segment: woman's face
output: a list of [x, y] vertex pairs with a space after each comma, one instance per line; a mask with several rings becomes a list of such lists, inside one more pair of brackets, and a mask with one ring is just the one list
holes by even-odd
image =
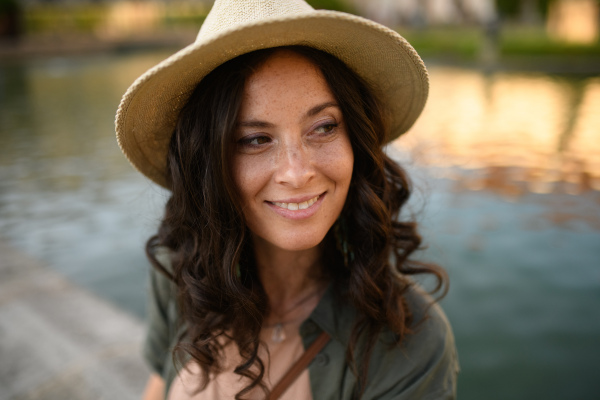
[[243, 202], [244, 214], [250, 230], [266, 243], [287, 250], [304, 250], [317, 246], [323, 239], [340, 214], [346, 199], [351, 179], [354, 159], [352, 150], [341, 111], [320, 70], [306, 58], [288, 50], [281, 50], [270, 57], [247, 79], [235, 135], [235, 146], [233, 160], [234, 182]]

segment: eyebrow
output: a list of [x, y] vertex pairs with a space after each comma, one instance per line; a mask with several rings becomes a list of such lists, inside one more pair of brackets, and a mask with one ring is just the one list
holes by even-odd
[[[258, 120], [246, 120], [248, 121], [243, 121], [237, 124], [238, 127], [265, 128], [271, 128], [275, 126], [274, 124], [269, 122]], [[304, 118], [313, 116], [317, 114], [327, 108], [331, 107], [335, 107], [339, 108], [339, 105], [335, 102], [327, 102], [313, 107], [306, 112]]]
[[257, 120], [249, 120], [247, 121], [243, 121], [237, 124], [238, 127], [244, 127], [263, 128], [270, 128], [274, 127], [274, 124], [268, 122]]
[[339, 108], [339, 105], [335, 102], [331, 101], [333, 102], [327, 102], [316, 106], [312, 108], [306, 113], [306, 117], [314, 116], [323, 110], [330, 107], [335, 107]]

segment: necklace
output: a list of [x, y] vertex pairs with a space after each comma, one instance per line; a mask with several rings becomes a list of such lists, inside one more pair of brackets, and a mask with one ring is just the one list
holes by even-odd
[[280, 343], [284, 341], [286, 337], [284, 326], [290, 323], [298, 320], [299, 318], [291, 319], [293, 320], [284, 321], [286, 315], [287, 315], [299, 308], [313, 298], [318, 295], [322, 294], [323, 290], [324, 289], [320, 288], [302, 299], [295, 304], [284, 312], [282, 313], [277, 313], [271, 312], [280, 320], [274, 324], [266, 327], [273, 326], [273, 331], [271, 337], [272, 342], [276, 343]]
[[283, 323], [279, 322], [278, 324], [277, 322], [273, 328], [273, 331], [271, 336], [271, 340], [275, 343], [280, 343], [284, 341], [286, 337], [285, 332], [283, 328]]

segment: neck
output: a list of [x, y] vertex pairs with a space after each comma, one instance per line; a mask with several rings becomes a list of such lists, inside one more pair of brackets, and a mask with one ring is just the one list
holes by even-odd
[[321, 250], [318, 246], [310, 249], [295, 251], [285, 250], [274, 246], [258, 237], [254, 237], [255, 254], [259, 277], [269, 300], [271, 314], [268, 319], [274, 319], [283, 318], [287, 311], [301, 303], [302, 307], [295, 308], [293, 314], [297, 314], [301, 311], [310, 308], [310, 312], [316, 306], [326, 286], [326, 282], [322, 275]]

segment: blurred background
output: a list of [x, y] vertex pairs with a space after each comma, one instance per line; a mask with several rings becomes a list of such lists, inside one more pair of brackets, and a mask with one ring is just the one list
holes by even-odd
[[[423, 115], [409, 133], [390, 145], [388, 151], [410, 171], [416, 188], [410, 209], [421, 223], [427, 247], [418, 257], [439, 263], [449, 271], [451, 290], [442, 303], [454, 328], [461, 364], [458, 397], [462, 399], [597, 399], [600, 392], [600, 100], [600, 0], [317, 0], [309, 2], [316, 8], [336, 9], [369, 17], [397, 30], [411, 42], [429, 66], [432, 93]], [[138, 75], [192, 41], [211, 5], [211, 1], [0, 0], [0, 240], [35, 258], [130, 313], [135, 318], [143, 319], [147, 265], [143, 252], [144, 241], [156, 230], [168, 194], [136, 173], [121, 154], [114, 137], [114, 115], [122, 94]]]

